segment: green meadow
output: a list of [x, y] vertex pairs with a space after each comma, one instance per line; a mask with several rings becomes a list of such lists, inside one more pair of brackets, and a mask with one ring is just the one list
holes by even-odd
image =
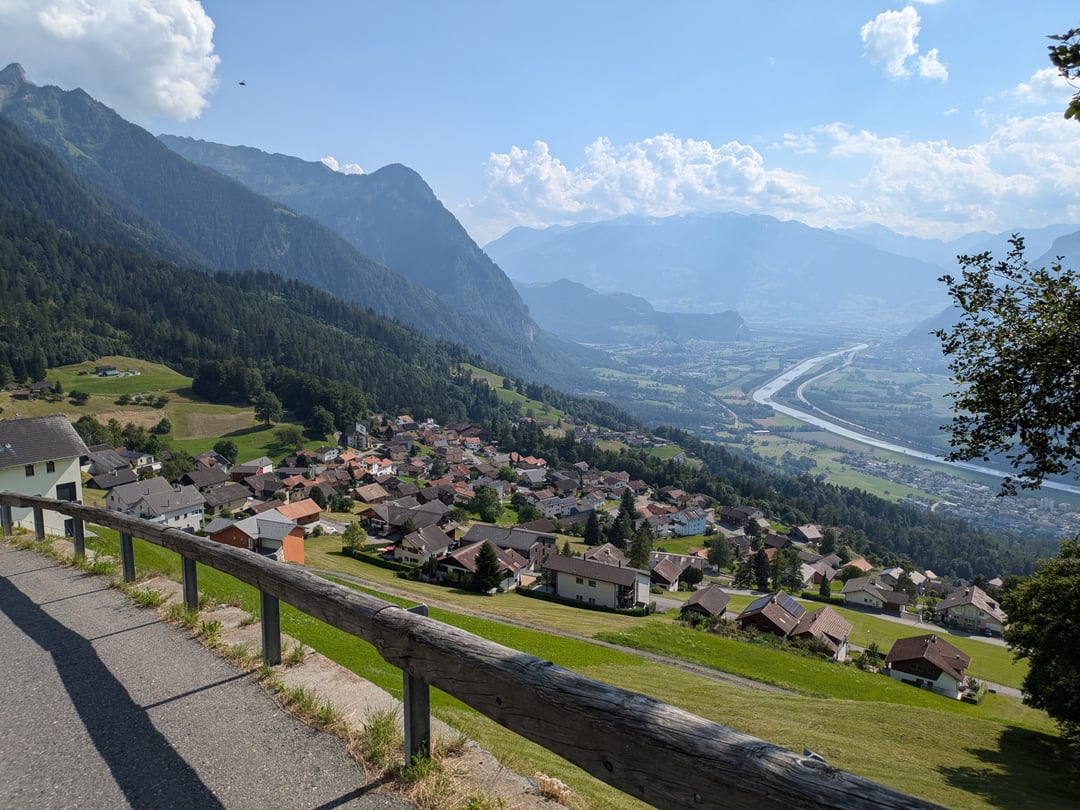
[[[793, 750], [814, 749], [832, 765], [953, 808], [1058, 807], [1074, 802], [1074, 787], [1061, 764], [1061, 743], [1048, 717], [1005, 695], [990, 695], [979, 707], [952, 701], [858, 670], [735, 641], [678, 626], [670, 616], [656, 615], [642, 619], [584, 611], [509, 594], [487, 597], [409, 582], [334, 552], [332, 538], [309, 542], [308, 563], [370, 581], [370, 591], [403, 604], [424, 601], [431, 605], [433, 617], [507, 646], [552, 661], [591, 678], [653, 696], [723, 724]], [[588, 807], [617, 808], [633, 806], [631, 801], [553, 755], [492, 723], [436, 689], [432, 698], [433, 712], [475, 739], [517, 773], [546, 772], [569, 783]], [[398, 696], [401, 691], [401, 673], [381, 660], [372, 647], [288, 607], [282, 607], [283, 630]], [[222, 574], [200, 567], [200, 588], [213, 599], [257, 611], [257, 592]], [[782, 692], [744, 688], [646, 656], [648, 652], [766, 682]], [[179, 560], [170, 552], [136, 540], [136, 559], [140, 574], [155, 571], [178, 575]], [[96, 542], [114, 550], [116, 534], [102, 530]], [[867, 624], [883, 640], [894, 630]]]

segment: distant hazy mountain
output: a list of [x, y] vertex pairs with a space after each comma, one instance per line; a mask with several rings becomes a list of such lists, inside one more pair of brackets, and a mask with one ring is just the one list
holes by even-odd
[[[161, 258], [225, 273], [257, 269], [300, 280], [414, 327], [426, 335], [463, 344], [492, 363], [522, 377], [572, 388], [583, 380], [579, 358], [584, 350], [549, 339], [535, 342], [536, 329], [508, 281], [503, 277], [506, 312], [514, 313], [500, 320], [500, 310], [481, 318], [479, 304], [468, 315], [431, 291], [368, 257], [328, 227], [225, 176], [183, 158], [140, 127], [130, 123], [82, 91], [32, 85], [17, 64], [0, 71], [0, 114], [32, 139], [48, 148], [103, 200], [117, 210], [125, 209], [133, 237]], [[432, 243], [415, 220], [408, 221], [419, 230], [400, 227], [382, 234], [385, 245], [414, 242], [419, 246], [381, 252], [397, 260], [412, 249], [432, 277], [471, 273], [447, 256], [424, 248]], [[392, 193], [381, 198], [381, 223], [394, 223], [394, 211], [402, 213], [409, 192], [430, 198], [428, 207], [446, 213], [415, 174], [401, 168], [387, 173], [400, 180], [397, 204]], [[453, 229], [444, 221], [427, 223], [432, 231]], [[481, 296], [483, 283], [464, 295]]]
[[516, 284], [518, 290], [541, 327], [565, 339], [592, 344], [609, 345], [663, 341], [684, 342], [690, 339], [723, 341], [734, 340], [747, 335], [745, 323], [738, 313], [732, 311], [714, 314], [683, 313], [679, 314], [657, 312], [646, 299], [624, 293], [600, 293], [576, 282], [563, 279], [549, 284]]
[[878, 325], [911, 323], [941, 309], [947, 301], [943, 287], [936, 279], [944, 272], [939, 266], [881, 250], [852, 237], [770, 217], [726, 213], [645, 219], [630, 217], [539, 232], [518, 228], [484, 247], [513, 279], [524, 282], [551, 282], [566, 277], [601, 292], [625, 292], [646, 298], [659, 309], [676, 312], [718, 312], [735, 310], [750, 322], [760, 319], [853, 325], [861, 322]]
[[944, 272], [955, 272], [958, 266], [957, 257], [961, 255], [973, 256], [987, 251], [996, 259], [1005, 255], [1010, 248], [1009, 239], [1018, 232], [1025, 240], [1026, 254], [1030, 257], [1037, 257], [1049, 251], [1053, 242], [1063, 236], [1077, 232], [1080, 228], [1076, 225], [1057, 224], [1036, 229], [1017, 228], [994, 234], [985, 231], [972, 233], [950, 241], [904, 236], [879, 225], [873, 225], [837, 230], [836, 233], [855, 238], [879, 249], [942, 266]]

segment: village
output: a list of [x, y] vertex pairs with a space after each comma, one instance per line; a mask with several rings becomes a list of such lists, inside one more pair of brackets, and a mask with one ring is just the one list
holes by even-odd
[[[172, 483], [159, 475], [162, 462], [151, 455], [105, 445], [86, 447], [64, 415], [0, 421], [0, 489], [72, 500], [100, 499], [108, 509], [137, 516], [290, 564], [303, 564], [306, 537], [341, 534], [343, 553], [427, 581], [487, 590], [514, 591], [583, 608], [641, 615], [677, 606], [681, 620], [693, 626], [748, 638], [765, 634], [837, 662], [852, 662], [950, 698], [977, 699], [985, 687], [964, 674], [972, 659], [943, 638], [947, 628], [898, 640], [879, 662], [877, 650], [859, 650], [850, 638], [852, 624], [829, 605], [900, 618], [910, 611], [964, 634], [1000, 636], [1008, 620], [994, 597], [972, 583], [943, 581], [930, 571], [881, 570], [832, 541], [830, 528], [804, 524], [782, 532], [759, 509], [741, 504], [721, 505], [672, 487], [651, 488], [620, 470], [597, 470], [582, 462], [550, 468], [545, 459], [505, 452], [485, 442], [477, 425], [418, 422], [406, 415], [376, 419], [339, 434], [337, 444], [296, 452], [277, 463], [266, 457], [233, 462], [213, 450], [195, 456], [195, 468]], [[655, 547], [633, 561], [628, 537], [582, 545], [577, 538], [590, 536], [589, 525], [610, 527], [622, 508], [632, 512], [634, 533], [650, 536]], [[499, 513], [505, 503], [534, 519], [510, 525], [472, 519], [482, 501]], [[728, 611], [731, 594], [757, 595], [742, 611]], [[738, 574], [755, 568], [773, 573], [749, 582]], [[70, 526], [56, 525], [49, 531], [70, 535]], [[665, 550], [665, 539], [684, 550]], [[807, 601], [826, 603], [808, 610]]]

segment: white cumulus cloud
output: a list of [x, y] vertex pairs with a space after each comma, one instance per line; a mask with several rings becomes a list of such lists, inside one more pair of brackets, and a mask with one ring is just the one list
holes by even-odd
[[181, 121], [198, 117], [208, 104], [207, 96], [217, 87], [215, 73], [219, 60], [213, 44], [214, 23], [197, 0], [93, 0], [0, 0], [0, 51], [24, 66], [29, 80], [38, 84], [49, 82], [84, 89], [125, 116], [136, 120], [163, 115]]
[[363, 174], [364, 172], [361, 166], [357, 163], [347, 163], [341, 164], [337, 159], [332, 156], [327, 156], [320, 159], [320, 162], [335, 172], [339, 172], [345, 174]]
[[[541, 226], [551, 224], [601, 220], [627, 214], [658, 217], [700, 211], [734, 210], [772, 214], [780, 217], [816, 220], [824, 210], [849, 207], [850, 200], [839, 198], [825, 199], [818, 188], [796, 173], [766, 166], [764, 159], [753, 147], [734, 141], [716, 146], [705, 140], [681, 139], [670, 134], [662, 134], [633, 143], [618, 146], [601, 136], [586, 148], [581, 165], [570, 167], [551, 153], [546, 142], [538, 141], [526, 148], [514, 146], [507, 152], [490, 154], [486, 169], [486, 191], [480, 200], [467, 203], [461, 214], [470, 221], [470, 230], [483, 241], [515, 225]], [[813, 138], [787, 135], [784, 144], [797, 148], [813, 143]]]
[[918, 75], [925, 79], [944, 81], [949, 77], [947, 67], [941, 62], [936, 48], [930, 50], [926, 55], [920, 56], [917, 39], [921, 29], [921, 18], [913, 6], [908, 5], [902, 9], [884, 11], [861, 27], [860, 34], [864, 47], [864, 55], [872, 65], [882, 65], [888, 75], [899, 78], [911, 75], [913, 71], [912, 62], [916, 65]]
[[1031, 104], [1065, 104], [1070, 96], [1075, 92], [1073, 88], [1056, 67], [1046, 67], [1036, 72], [1029, 81], [1020, 83], [1006, 94], [1010, 97]]
[[587, 147], [576, 166], [553, 154], [544, 141], [490, 155], [486, 168], [486, 188], [481, 198], [456, 208], [474, 238], [483, 243], [518, 225], [537, 227], [608, 219], [623, 215], [653, 216], [718, 211], [766, 214], [818, 226], [843, 227], [877, 222], [900, 232], [929, 237], [951, 238], [977, 230], [995, 231], [1080, 220], [1080, 129], [1056, 112], [1028, 118], [1015, 118], [993, 126], [979, 143], [956, 144], [943, 140], [916, 141], [902, 136], [886, 136], [836, 123], [815, 128], [807, 133], [786, 133], [769, 154], [774, 160], [789, 152], [803, 153], [803, 175], [770, 164], [751, 146], [734, 141], [719, 145], [664, 134], [620, 146], [600, 137]]

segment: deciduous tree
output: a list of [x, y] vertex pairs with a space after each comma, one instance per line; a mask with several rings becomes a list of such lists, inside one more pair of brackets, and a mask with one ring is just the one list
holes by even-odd
[[[1049, 39], [1054, 40], [1057, 44], [1049, 46], [1049, 57], [1052, 64], [1058, 68], [1060, 74], [1071, 84], [1073, 80], [1080, 79], [1080, 28], [1074, 28], [1061, 35], [1050, 35]], [[1071, 118], [1080, 121], [1080, 90], [1072, 98], [1063, 115], [1067, 119]]]
[[254, 406], [254, 411], [256, 419], [267, 425], [282, 418], [282, 405], [278, 397], [272, 391], [265, 391], [256, 398]]
[[[1024, 257], [1024, 241], [1015, 235], [1005, 260], [994, 262], [989, 253], [960, 257], [961, 277], [945, 276], [941, 278], [962, 314], [955, 327], [936, 331], [959, 389], [952, 394], [954, 415], [951, 425], [950, 460], [989, 459], [1002, 453], [1017, 474], [1021, 488], [1037, 488], [1046, 476], [1069, 473], [1080, 459], [1080, 309], [1080, 289], [1076, 273], [1056, 263], [1048, 269], [1030, 268]], [[1010, 474], [1002, 483], [1001, 494], [1016, 494], [1018, 480]]]
[[1042, 563], [1037, 573], [1005, 594], [1002, 605], [1010, 620], [1003, 637], [1018, 658], [1028, 658], [1030, 666], [1023, 682], [1024, 703], [1045, 710], [1058, 723], [1063, 735], [1070, 743], [1076, 760], [1080, 765], [1080, 540], [1074, 538], [1063, 542], [1057, 556]]

